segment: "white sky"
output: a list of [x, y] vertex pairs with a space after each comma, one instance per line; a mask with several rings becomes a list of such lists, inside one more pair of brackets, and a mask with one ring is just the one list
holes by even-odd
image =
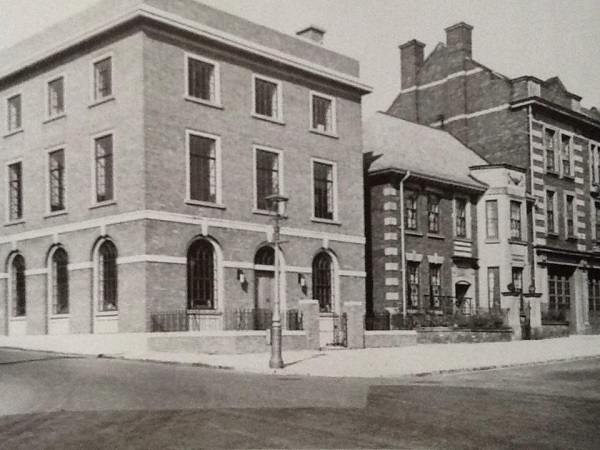
[[[386, 110], [399, 91], [399, 45], [414, 38], [426, 43], [426, 56], [439, 41], [445, 41], [444, 28], [460, 21], [473, 25], [473, 55], [476, 60], [509, 77], [531, 75], [544, 79], [558, 75], [570, 91], [583, 97], [583, 106], [600, 106], [600, 0], [202, 0], [207, 4], [291, 35], [306, 25], [313, 24], [326, 28], [325, 47], [360, 60], [362, 80], [374, 88], [374, 93], [364, 99], [365, 118], [377, 110]], [[0, 47], [9, 46], [101, 0], [0, 0]]]

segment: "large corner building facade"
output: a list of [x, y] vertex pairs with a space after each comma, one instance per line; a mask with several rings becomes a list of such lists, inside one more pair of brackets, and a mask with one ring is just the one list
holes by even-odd
[[[533, 200], [527, 210], [528, 236], [521, 242], [508, 236], [515, 255], [522, 253], [521, 248], [525, 243], [527, 256], [531, 263], [531, 272], [523, 274], [523, 288], [542, 293], [542, 307], [553, 312], [566, 311], [576, 332], [587, 332], [590, 327], [590, 316], [596, 316], [600, 306], [600, 246], [600, 203], [597, 198], [600, 187], [600, 114], [595, 108], [587, 109], [581, 106], [579, 96], [568, 91], [557, 77], [541, 80], [531, 76], [510, 79], [477, 62], [472, 55], [472, 27], [462, 22], [446, 29], [447, 41], [439, 44], [425, 59], [424, 44], [414, 39], [400, 46], [401, 66], [401, 91], [386, 113], [413, 122], [442, 129], [450, 133], [492, 165], [508, 165], [524, 172], [527, 196]], [[486, 276], [482, 276], [480, 290], [485, 295], [494, 295]], [[481, 225], [488, 223], [492, 212], [481, 208]], [[504, 290], [510, 277], [500, 271], [501, 286]], [[479, 270], [486, 272], [492, 267], [481, 261]], [[482, 242], [491, 244], [495, 240], [484, 234]], [[508, 221], [511, 216], [499, 214]]]
[[266, 198], [276, 193], [290, 197], [282, 231], [282, 309], [294, 309], [302, 298], [318, 298], [323, 315], [340, 312], [345, 301], [365, 301], [364, 232], [362, 198], [361, 97], [370, 89], [359, 81], [359, 62], [325, 49], [319, 41], [324, 31], [312, 26], [298, 37], [288, 36], [192, 1], [140, 0], [109, 0], [16, 46], [0, 56], [0, 157], [2, 161], [0, 180], [4, 193], [0, 239], [0, 333], [9, 335], [75, 333], [145, 332], [153, 311], [191, 310], [218, 329], [225, 310], [269, 308], [273, 297], [273, 211]]

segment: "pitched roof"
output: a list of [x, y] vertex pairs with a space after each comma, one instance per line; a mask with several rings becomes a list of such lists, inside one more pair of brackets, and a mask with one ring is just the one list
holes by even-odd
[[433, 178], [480, 189], [486, 186], [471, 177], [469, 167], [488, 164], [486, 161], [447, 132], [426, 126], [406, 121], [384, 113], [379, 112], [375, 114], [364, 123], [363, 130], [363, 152], [381, 156], [373, 161], [369, 169], [370, 174], [390, 170], [407, 170], [414, 174]]

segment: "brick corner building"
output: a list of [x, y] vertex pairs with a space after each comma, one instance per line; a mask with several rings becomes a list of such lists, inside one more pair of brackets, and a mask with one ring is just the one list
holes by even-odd
[[361, 210], [363, 187], [355, 181], [362, 175], [361, 97], [371, 90], [359, 80], [359, 62], [322, 47], [323, 30], [311, 26], [295, 36], [285, 35], [190, 0], [108, 0], [21, 43], [0, 55], [0, 151], [4, 169], [0, 173], [0, 184], [5, 187], [0, 236], [1, 284], [0, 333], [8, 335], [129, 332], [151, 331], [153, 315], [182, 311], [202, 329], [224, 329], [228, 311], [269, 309], [273, 295], [273, 210], [266, 198], [275, 193], [289, 197], [287, 218], [283, 225], [282, 286], [285, 310], [297, 309], [299, 299], [317, 298], [324, 318], [342, 311], [344, 302], [364, 302], [364, 226]]
[[[600, 190], [600, 114], [596, 108], [586, 109], [580, 105], [581, 97], [569, 91], [557, 77], [541, 80], [530, 75], [512, 79], [496, 72], [473, 59], [472, 26], [461, 22], [446, 29], [446, 44], [440, 44], [425, 58], [425, 44], [415, 40], [409, 41], [400, 47], [401, 67], [401, 91], [388, 110], [388, 114], [414, 122], [446, 130], [493, 165], [508, 165], [524, 173], [526, 193], [533, 201], [527, 211], [529, 234], [527, 246], [528, 257], [532, 262], [531, 289], [542, 293], [542, 308], [547, 317], [568, 318], [573, 332], [584, 333], [597, 326], [600, 303], [600, 204], [598, 197]], [[500, 280], [511, 279], [500, 272]]]

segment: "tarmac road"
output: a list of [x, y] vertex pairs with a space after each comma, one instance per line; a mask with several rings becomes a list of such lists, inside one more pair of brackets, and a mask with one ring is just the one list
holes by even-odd
[[600, 358], [522, 368], [396, 379], [347, 379], [257, 375], [197, 367], [85, 357], [74, 357], [0, 349], [0, 449], [239, 448], [398, 448], [421, 449], [517, 448], [530, 449], [600, 449]]

